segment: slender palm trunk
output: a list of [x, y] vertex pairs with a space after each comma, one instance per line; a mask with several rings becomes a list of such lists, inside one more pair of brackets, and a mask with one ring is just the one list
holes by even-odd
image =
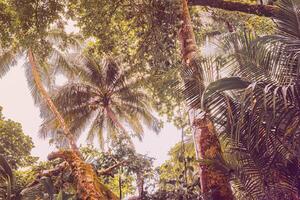
[[61, 158], [66, 160], [71, 168], [76, 182], [78, 194], [80, 195], [82, 200], [113, 200], [117, 199], [115, 195], [101, 184], [98, 179], [91, 165], [84, 162], [81, 157], [73, 136], [69, 130], [66, 123], [53, 102], [45, 89], [42, 84], [35, 59], [33, 53], [31, 49], [29, 49], [28, 52], [29, 61], [31, 65], [32, 72], [37, 88], [43, 99], [47, 104], [49, 108], [53, 113], [59, 122], [62, 128], [64, 133], [68, 140], [72, 150], [70, 151], [61, 151], [57, 153], [53, 153], [49, 155], [49, 159]]
[[[215, 200], [232, 200], [233, 196], [228, 178], [223, 172], [217, 169], [212, 166], [208, 166], [200, 164], [199, 168], [200, 180], [201, 192], [204, 198], [206, 197]], [[192, 118], [193, 122], [193, 131], [197, 154], [199, 159], [209, 159], [211, 160], [216, 159], [217, 156], [221, 154], [221, 151], [219, 142], [212, 124], [208, 117], [199, 118], [195, 117], [197, 118]], [[179, 34], [179, 38], [181, 43], [182, 60], [186, 68], [193, 68], [196, 64], [196, 57], [197, 49], [196, 42], [193, 30], [190, 16], [188, 8], [187, 0], [182, 0], [182, 17], [183, 23]]]
[[60, 125], [63, 130], [63, 132], [67, 138], [71, 147], [74, 151], [78, 152], [78, 149], [76, 145], [75, 140], [64, 120], [57, 108], [53, 102], [45, 89], [42, 84], [35, 59], [31, 49], [29, 49], [28, 52], [29, 61], [31, 65], [32, 74], [34, 78], [35, 83], [39, 92], [44, 100], [47, 104], [49, 108], [55, 116], [58, 121]]
[[138, 193], [138, 197], [140, 200], [143, 199], [144, 193], [144, 180], [143, 173], [141, 172], [139, 172], [136, 174], [137, 178], [137, 185]]
[[119, 175], [119, 196], [120, 200], [122, 200], [122, 178], [120, 173]]

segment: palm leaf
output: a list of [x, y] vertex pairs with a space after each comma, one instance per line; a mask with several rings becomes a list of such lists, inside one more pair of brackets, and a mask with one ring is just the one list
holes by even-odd
[[[79, 54], [73, 61], [69, 61], [74, 68], [73, 72], [76, 72], [70, 82], [59, 88], [51, 95], [54, 102], [71, 128], [72, 132], [77, 135], [84, 131], [91, 118], [93, 120], [89, 129], [87, 139], [89, 142], [93, 141], [95, 136], [98, 135], [98, 139], [101, 146], [103, 145], [103, 133], [105, 132], [109, 141], [116, 141], [117, 138], [123, 136], [128, 139], [130, 138], [129, 132], [126, 126], [133, 131], [134, 135], [141, 137], [143, 133], [142, 122], [147, 126], [158, 132], [159, 128], [158, 120], [151, 114], [150, 97], [143, 91], [138, 88], [139, 84], [139, 80], [132, 76], [132, 79], [126, 77], [131, 75], [128, 70], [122, 70], [123, 67], [118, 60], [108, 57], [102, 59], [95, 59], [88, 55]], [[48, 129], [46, 123], [41, 131], [45, 137], [54, 127], [49, 123]], [[52, 117], [45, 112], [44, 117], [46, 122]]]
[[5, 156], [0, 155], [0, 181], [2, 178], [4, 182], [1, 181], [0, 183], [1, 189], [0, 187], [0, 192], [2, 188], [4, 188], [6, 189], [2, 191], [0, 195], [0, 198], [3, 194], [4, 196], [2, 197], [9, 200], [11, 199], [12, 191], [13, 187], [14, 189], [14, 177], [13, 172], [10, 166], [4, 157]]

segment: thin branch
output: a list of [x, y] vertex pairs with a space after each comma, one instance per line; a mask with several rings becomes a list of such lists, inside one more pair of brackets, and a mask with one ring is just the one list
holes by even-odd
[[98, 171], [99, 176], [100, 175], [104, 175], [107, 174], [113, 170], [114, 169], [126, 163], [127, 162], [129, 161], [125, 160], [122, 160], [124, 161], [119, 162], [112, 166], [106, 169]]
[[28, 188], [40, 183], [40, 179], [43, 177], [50, 177], [57, 176], [66, 169], [67, 165], [68, 165], [67, 162], [64, 162], [58, 165], [54, 168], [49, 170], [44, 170], [39, 173], [36, 177], [34, 181], [27, 185], [26, 188]]

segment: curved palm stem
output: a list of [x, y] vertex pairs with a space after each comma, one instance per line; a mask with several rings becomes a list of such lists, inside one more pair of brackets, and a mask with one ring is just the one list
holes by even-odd
[[113, 121], [113, 123], [117, 125], [119, 129], [120, 128], [125, 134], [126, 130], [125, 129], [119, 121], [116, 116], [114, 112], [107, 106], [106, 108], [105, 106], [105, 109], [109, 118]]
[[76, 145], [75, 140], [69, 129], [62, 116], [61, 115], [53, 102], [45, 89], [42, 85], [42, 82], [40, 78], [39, 73], [37, 69], [37, 65], [32, 51], [33, 50], [29, 49], [28, 52], [29, 61], [31, 65], [31, 68], [32, 72], [37, 88], [42, 96], [43, 96], [44, 101], [46, 102], [49, 108], [53, 113], [58, 120], [59, 123], [62, 128], [65, 135], [68, 138], [70, 146], [71, 146], [72, 150], [77, 151], [75, 152], [79, 153], [78, 148]]

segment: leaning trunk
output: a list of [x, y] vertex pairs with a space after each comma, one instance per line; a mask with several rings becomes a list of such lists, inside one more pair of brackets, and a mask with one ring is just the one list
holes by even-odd
[[62, 151], [51, 153], [48, 157], [49, 160], [52, 160], [58, 158], [64, 159], [69, 165], [71, 169], [77, 188], [77, 192], [79, 199], [84, 200], [118, 200], [117, 196], [116, 196], [107, 188], [100, 182], [91, 165], [84, 162], [78, 154], [73, 151], [67, 150], [66, 151]]
[[64, 134], [67, 138], [71, 147], [74, 151], [78, 152], [78, 149], [76, 145], [75, 140], [64, 120], [60, 113], [45, 89], [42, 84], [35, 59], [31, 49], [29, 49], [28, 52], [29, 62], [30, 62], [32, 74], [36, 85], [37, 89], [45, 102], [51, 111], [55, 116], [59, 123], [62, 129]]
[[62, 152], [54, 153], [48, 157], [51, 159], [58, 158], [62, 158], [67, 161], [71, 168], [76, 181], [77, 189], [77, 193], [82, 197], [79, 199], [86, 200], [112, 200], [117, 199], [114, 194], [102, 185], [99, 181], [96, 174], [93, 169], [92, 166], [84, 162], [81, 157], [78, 149], [75, 143], [75, 139], [69, 130], [66, 123], [53, 102], [45, 89], [42, 84], [35, 59], [31, 49], [29, 49], [28, 53], [29, 61], [31, 65], [32, 74], [37, 88], [43, 99], [55, 116], [60, 124], [66, 137], [68, 140], [72, 150]]
[[[200, 163], [199, 169], [201, 192], [204, 197], [210, 196], [210, 199], [219, 200], [232, 200], [233, 196], [228, 178], [221, 170], [217, 169], [212, 166], [207, 166]], [[194, 132], [193, 130], [197, 156], [201, 159], [207, 159], [212, 160], [217, 158], [221, 153], [220, 145], [216, 134], [212, 124], [207, 117], [203, 118], [192, 117], [193, 123]], [[184, 64], [186, 68], [193, 68], [197, 64], [196, 59], [197, 48], [187, 3], [187, 0], [182, 0], [182, 19], [183, 23], [179, 35], [181, 45], [182, 59]], [[192, 112], [196, 113], [196, 108], [191, 108]]]

